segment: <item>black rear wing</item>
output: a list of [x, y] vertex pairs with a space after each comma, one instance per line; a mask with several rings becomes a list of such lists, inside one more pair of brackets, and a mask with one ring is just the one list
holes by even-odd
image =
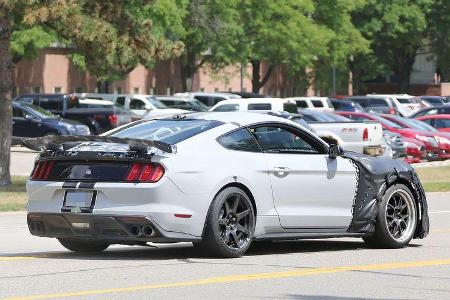
[[48, 137], [30, 138], [25, 138], [21, 140], [22, 145], [32, 150], [39, 151], [44, 151], [48, 150], [53, 151], [57, 151], [66, 150], [85, 142], [99, 142], [104, 143], [125, 144], [129, 144], [129, 150], [141, 153], [147, 153], [147, 147], [154, 147], [164, 152], [171, 153], [175, 153], [175, 147], [169, 144], [160, 141], [129, 138], [122, 138], [110, 136], [46, 136]]

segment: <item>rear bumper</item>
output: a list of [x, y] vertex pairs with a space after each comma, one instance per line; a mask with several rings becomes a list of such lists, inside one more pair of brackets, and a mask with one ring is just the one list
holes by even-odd
[[69, 238], [91, 240], [99, 240], [111, 243], [124, 244], [143, 244], [147, 242], [170, 242], [197, 241], [202, 238], [183, 233], [166, 231], [159, 226], [155, 221], [146, 216], [128, 216], [106, 215], [97, 215], [86, 213], [29, 213], [27, 217], [28, 226], [31, 234], [35, 236], [57, 238]]

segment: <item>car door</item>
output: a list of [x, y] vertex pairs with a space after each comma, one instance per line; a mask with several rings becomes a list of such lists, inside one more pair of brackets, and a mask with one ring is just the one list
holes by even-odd
[[320, 229], [346, 230], [352, 220], [352, 208], [356, 189], [357, 177], [357, 167], [349, 160], [341, 157], [337, 157], [333, 159], [328, 156], [325, 144], [300, 129], [282, 124], [270, 124], [252, 127], [251, 130], [263, 150], [267, 161], [269, 177], [271, 182], [275, 207], [279, 215], [281, 226], [285, 228]]

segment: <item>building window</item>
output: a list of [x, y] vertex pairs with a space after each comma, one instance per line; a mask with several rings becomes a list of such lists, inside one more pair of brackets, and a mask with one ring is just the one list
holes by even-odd
[[171, 95], [171, 88], [169, 87], [167, 87], [166, 91], [166, 95]]
[[246, 87], [243, 87], [242, 90], [244, 92], [248, 91], [247, 90]]
[[202, 87], [200, 89], [201, 92], [204, 92], [205, 89]]
[[76, 87], [75, 89], [75, 93], [82, 93], [83, 91], [83, 87]]
[[39, 94], [41, 90], [40, 86], [36, 86], [32, 88], [32, 92], [36, 94]]
[[62, 93], [62, 87], [54, 87], [54, 93]]
[[228, 89], [228, 92], [232, 92], [232, 88], [230, 86]]
[[219, 91], [219, 88], [215, 87], [217, 88], [214, 88], [214, 91], [217, 92]]
[[134, 95], [135, 94], [139, 94], [140, 92], [140, 88], [138, 87], [134, 87], [133, 90]]
[[122, 92], [122, 87], [116, 87], [116, 92], [117, 94], [121, 94]]

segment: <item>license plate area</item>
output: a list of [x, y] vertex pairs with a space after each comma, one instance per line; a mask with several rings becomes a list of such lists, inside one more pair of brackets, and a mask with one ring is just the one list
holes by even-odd
[[64, 192], [64, 198], [63, 205], [61, 211], [62, 212], [85, 213], [91, 213], [94, 207], [97, 194], [97, 191], [92, 190], [74, 189], [69, 189]]

